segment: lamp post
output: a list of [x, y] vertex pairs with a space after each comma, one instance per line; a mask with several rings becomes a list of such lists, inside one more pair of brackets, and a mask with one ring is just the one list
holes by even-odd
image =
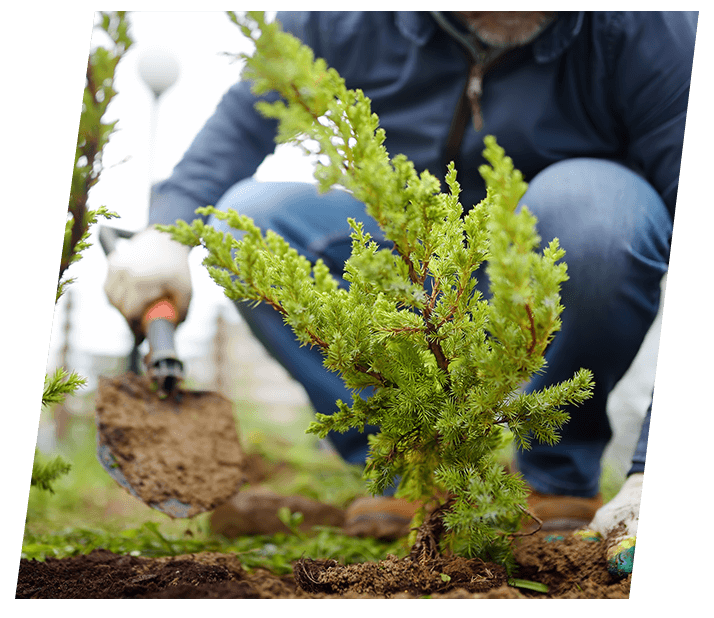
[[164, 49], [158, 48], [144, 50], [138, 61], [138, 69], [141, 79], [153, 94], [151, 113], [149, 139], [149, 150], [148, 173], [150, 189], [148, 195], [151, 199], [152, 188], [155, 181], [155, 171], [156, 139], [158, 120], [159, 99], [177, 80], [179, 76], [179, 64], [174, 55]]

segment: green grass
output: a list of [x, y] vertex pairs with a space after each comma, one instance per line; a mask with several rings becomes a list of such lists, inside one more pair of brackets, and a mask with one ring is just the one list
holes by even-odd
[[[101, 527], [91, 528], [68, 528], [57, 532], [35, 533], [29, 527], [24, 536], [22, 558], [44, 560], [48, 557], [59, 558], [89, 553], [94, 549], [100, 548], [124, 555], [153, 557], [162, 556], [174, 556], [202, 552], [232, 553], [239, 556], [244, 567], [248, 569], [263, 567], [277, 574], [291, 573], [291, 562], [306, 556], [316, 559], [331, 558], [345, 564], [383, 559], [388, 552], [402, 557], [407, 552], [403, 541], [387, 543], [368, 538], [362, 539], [347, 537], [334, 528], [316, 527], [311, 535], [297, 535], [288, 533], [248, 536], [230, 540], [202, 531], [182, 534], [172, 534], [162, 530], [163, 526], [155, 522], [146, 522], [140, 526], [111, 532]], [[193, 526], [189, 525], [186, 530], [190, 532]]]

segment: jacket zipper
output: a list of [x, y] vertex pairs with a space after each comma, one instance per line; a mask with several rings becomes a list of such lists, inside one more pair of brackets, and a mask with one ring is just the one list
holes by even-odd
[[437, 23], [461, 45], [467, 51], [469, 59], [469, 72], [466, 84], [458, 103], [450, 128], [445, 147], [443, 159], [443, 169], [452, 161], [457, 162], [464, 133], [470, 115], [476, 132], [483, 130], [483, 120], [480, 104], [483, 82], [486, 73], [494, 67], [501, 64], [505, 58], [515, 56], [511, 52], [522, 52], [523, 47], [504, 49], [485, 50], [473, 35], [467, 35], [458, 31], [438, 12], [430, 12]]

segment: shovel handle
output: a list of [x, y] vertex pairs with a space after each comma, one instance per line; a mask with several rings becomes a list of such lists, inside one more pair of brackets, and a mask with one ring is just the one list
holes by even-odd
[[154, 320], [159, 319], [164, 319], [175, 325], [178, 323], [178, 313], [174, 304], [168, 299], [161, 299], [152, 304], [144, 313], [142, 324], [145, 333], [147, 332], [148, 324]]
[[177, 356], [174, 344], [174, 332], [178, 317], [178, 313], [169, 299], [163, 299], [151, 305], [145, 313], [142, 324], [150, 346], [150, 351], [146, 361], [149, 374], [153, 380], [157, 382], [162, 392], [171, 393], [183, 377], [183, 365]]
[[172, 302], [167, 299], [161, 299], [151, 305], [144, 313], [142, 321], [142, 329], [148, 338], [151, 350], [150, 355], [152, 363], [164, 358], [176, 358], [174, 343], [174, 332], [178, 319], [178, 313]]

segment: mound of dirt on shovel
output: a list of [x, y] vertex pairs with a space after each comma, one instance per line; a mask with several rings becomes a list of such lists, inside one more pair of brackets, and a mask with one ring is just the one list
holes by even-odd
[[247, 571], [241, 564], [239, 556], [219, 553], [205, 553], [159, 558], [120, 556], [104, 550], [94, 550], [90, 554], [62, 559], [49, 558], [43, 562], [21, 559], [15, 598], [259, 598], [272, 599], [367, 598], [565, 598], [580, 599], [629, 598], [631, 576], [620, 580], [609, 575], [605, 567], [604, 543], [588, 541], [566, 535], [555, 541], [551, 535], [540, 533], [520, 540], [516, 548], [516, 558], [520, 568], [517, 577], [545, 584], [550, 590], [546, 593], [509, 586], [501, 566], [455, 557], [442, 557], [423, 563], [389, 557], [382, 561], [340, 566], [335, 560], [317, 561], [302, 559], [294, 564], [294, 575], [279, 576], [262, 569]]
[[[107, 472], [119, 475], [118, 482], [144, 502], [172, 516], [190, 517], [202, 512], [212, 510], [233, 496], [246, 479], [244, 471], [245, 457], [239, 442], [231, 401], [217, 393], [179, 389], [172, 397], [161, 398], [147, 377], [128, 373], [114, 378], [101, 377], [96, 400], [96, 416], [99, 441], [112, 455]], [[174, 503], [181, 507], [169, 508]]]

